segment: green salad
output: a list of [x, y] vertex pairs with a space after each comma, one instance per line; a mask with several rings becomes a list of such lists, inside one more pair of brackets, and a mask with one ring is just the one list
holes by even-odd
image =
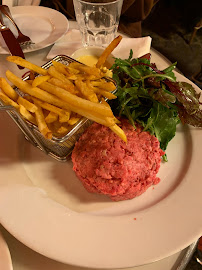
[[[202, 111], [200, 107], [201, 104], [199, 100], [200, 95], [195, 90], [192, 85], [186, 82], [177, 82], [173, 71], [176, 67], [176, 63], [161, 71], [157, 69], [156, 65], [150, 62], [150, 53], [140, 58], [133, 58], [133, 52], [131, 49], [129, 59], [124, 59], [116, 58], [114, 64], [111, 68], [113, 72], [113, 79], [117, 82], [118, 88], [116, 93], [117, 99], [110, 104], [115, 115], [123, 116], [127, 117], [133, 126], [136, 127], [136, 123], [140, 124], [144, 129], [157, 137], [160, 143], [161, 149], [165, 151], [169, 142], [175, 135], [176, 131], [176, 127], [180, 122], [183, 124], [189, 124], [198, 127], [202, 127]], [[163, 160], [167, 160], [166, 154]]]

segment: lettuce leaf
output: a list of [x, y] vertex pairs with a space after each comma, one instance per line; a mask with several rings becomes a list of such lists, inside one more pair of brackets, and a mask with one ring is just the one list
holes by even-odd
[[129, 59], [124, 59], [116, 58], [113, 67], [112, 65], [113, 77], [117, 81], [118, 89], [116, 93], [117, 99], [113, 101], [111, 105], [113, 110], [116, 115], [127, 117], [134, 127], [136, 122], [141, 124], [146, 132], [147, 131], [156, 136], [160, 142], [161, 148], [165, 151], [170, 141], [175, 135], [176, 131], [176, 127], [178, 123], [188, 124], [199, 127], [202, 127], [202, 111], [200, 108], [201, 104], [199, 100], [200, 96], [191, 85], [185, 82], [176, 82], [176, 78], [173, 71], [178, 63], [174, 63], [165, 69], [161, 71], [157, 69], [155, 63], [151, 63], [148, 54], [147, 57], [133, 58], [133, 53], [131, 49]]

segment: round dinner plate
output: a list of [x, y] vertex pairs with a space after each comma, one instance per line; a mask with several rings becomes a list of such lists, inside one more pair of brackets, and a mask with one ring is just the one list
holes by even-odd
[[[35, 51], [46, 47], [56, 42], [60, 38], [68, 31], [69, 27], [69, 23], [67, 18], [61, 13], [56, 10], [49, 8], [41, 6], [16, 6], [10, 8], [11, 13], [15, 21], [22, 33], [30, 37], [34, 44], [22, 50], [25, 53]], [[9, 52], [3, 39], [0, 34], [0, 54], [8, 54]], [[4, 18], [4, 22], [9, 27], [17, 38], [17, 31], [10, 21], [6, 18]]]
[[[162, 163], [158, 175], [161, 180], [159, 184], [150, 188], [142, 195], [131, 200], [118, 202], [113, 202], [105, 196], [88, 193], [74, 174], [71, 160], [61, 163], [46, 155], [26, 141], [21, 133], [6, 113], [0, 112], [0, 119], [1, 130], [0, 139], [0, 221], [5, 228], [20, 241], [34, 250], [48, 257], [64, 263], [80, 266], [96, 268], [121, 268], [132, 267], [149, 263], [165, 258], [185, 248], [202, 235], [202, 217], [201, 213], [202, 205], [201, 157], [202, 150], [201, 129], [179, 125], [174, 139], [169, 143], [167, 151], [168, 163]], [[193, 83], [176, 72], [177, 80]], [[199, 87], [193, 86], [199, 91]]]

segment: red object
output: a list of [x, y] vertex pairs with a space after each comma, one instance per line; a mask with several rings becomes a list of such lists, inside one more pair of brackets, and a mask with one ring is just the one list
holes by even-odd
[[160, 148], [158, 139], [147, 132], [143, 132], [139, 126], [136, 130], [126, 119], [121, 121], [121, 127], [124, 131], [127, 137], [127, 144], [120, 139], [116, 134], [106, 127], [95, 123], [87, 129], [76, 144], [72, 154], [73, 168], [77, 176], [81, 181], [86, 189], [90, 192], [104, 194], [110, 197], [113, 201], [128, 200], [140, 195], [144, 192], [151, 186], [159, 183], [160, 179], [156, 175], [159, 169], [161, 161], [161, 157], [164, 153]]
[[144, 58], [150, 60], [151, 56], [151, 55], [152, 54], [148, 53], [144, 55], [138, 58], [140, 58], [140, 59]]
[[[2, 15], [0, 12], [0, 31], [3, 38], [11, 54], [11, 55], [18, 56], [24, 58], [25, 58], [24, 54], [17, 40], [14, 35], [8, 27], [4, 25]], [[17, 66], [21, 69], [23, 69], [23, 67]]]
[[198, 244], [198, 248], [201, 252], [202, 250], [202, 236], [199, 240]]

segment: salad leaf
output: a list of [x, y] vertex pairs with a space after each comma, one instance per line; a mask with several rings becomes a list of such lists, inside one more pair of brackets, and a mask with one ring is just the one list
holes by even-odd
[[164, 73], [168, 75], [172, 78], [172, 81], [176, 81], [176, 77], [174, 73], [173, 72], [174, 69], [176, 68], [177, 62], [176, 62], [172, 64], [168, 67], [162, 71]]
[[200, 93], [197, 93], [193, 87], [193, 86], [186, 82], [178, 82], [172, 83], [168, 81], [165, 81], [166, 85], [168, 86], [170, 91], [176, 96], [178, 103], [177, 102], [179, 116], [180, 118], [182, 123], [186, 123], [197, 127], [202, 127], [202, 111], [200, 108], [201, 103], [200, 103], [199, 99], [200, 97]]
[[116, 81], [118, 86], [116, 94], [118, 98], [112, 102], [111, 107], [116, 115], [127, 117], [133, 126], [135, 127], [136, 123], [141, 124], [145, 131], [148, 131], [157, 137], [160, 143], [160, 147], [165, 151], [170, 140], [175, 136], [177, 124], [181, 121], [184, 125], [186, 123], [198, 127], [202, 127], [202, 111], [200, 107], [201, 104], [199, 100], [200, 96], [191, 85], [185, 82], [176, 82], [176, 78], [173, 71], [176, 67], [176, 63], [174, 63], [162, 71], [158, 70], [155, 64], [150, 62], [150, 57], [149, 55], [138, 58], [133, 58], [133, 53], [131, 49], [129, 59], [124, 59], [116, 58], [114, 64], [111, 68], [113, 72], [113, 77]]
[[161, 149], [166, 150], [168, 144], [170, 140], [172, 140], [175, 135], [176, 131], [176, 127], [179, 122], [179, 118], [176, 111], [174, 110], [170, 110], [158, 103], [155, 103], [152, 109], [151, 116], [153, 119], [155, 116], [155, 121], [153, 125], [154, 134], [158, 139], [160, 143]]

